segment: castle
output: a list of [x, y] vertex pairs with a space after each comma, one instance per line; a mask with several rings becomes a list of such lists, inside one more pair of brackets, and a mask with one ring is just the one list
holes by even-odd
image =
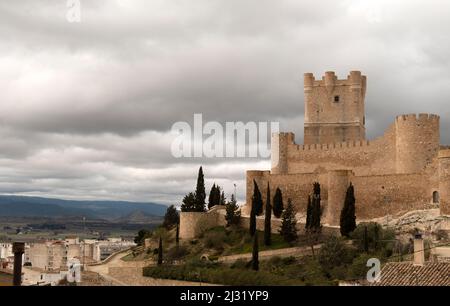
[[332, 226], [339, 225], [339, 218], [347, 188], [351, 182], [355, 188], [357, 220], [365, 220], [408, 211], [439, 207], [442, 215], [450, 215], [450, 147], [440, 146], [440, 137], [439, 116], [431, 114], [407, 115], [400, 115], [381, 137], [368, 141], [365, 134], [365, 97], [368, 79], [358, 71], [351, 71], [347, 79], [339, 80], [333, 72], [326, 72], [321, 80], [316, 80], [312, 73], [305, 73], [304, 78], [305, 112], [304, 121], [304, 144], [296, 144], [294, 133], [279, 133], [272, 135], [272, 166], [270, 171], [247, 171], [246, 182], [246, 211], [250, 210], [253, 191], [253, 181], [256, 181], [264, 196], [269, 182], [272, 194], [278, 186], [281, 190], [285, 201], [290, 198], [299, 213], [305, 213], [308, 195], [312, 192], [312, 184], [317, 181], [322, 186], [323, 223]]

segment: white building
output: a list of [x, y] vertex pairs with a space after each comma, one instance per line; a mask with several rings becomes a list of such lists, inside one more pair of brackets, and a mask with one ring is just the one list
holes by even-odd
[[6, 259], [9, 257], [13, 256], [12, 248], [12, 244], [10, 243], [0, 243], [0, 259]]

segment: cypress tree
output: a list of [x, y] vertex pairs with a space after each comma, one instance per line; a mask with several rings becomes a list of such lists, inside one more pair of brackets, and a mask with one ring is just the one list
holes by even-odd
[[296, 227], [297, 221], [295, 217], [295, 212], [292, 203], [291, 199], [288, 199], [288, 202], [287, 206], [282, 215], [282, 223], [279, 231], [281, 236], [283, 236], [283, 237], [285, 241], [290, 243], [296, 240], [298, 236]]
[[255, 235], [256, 229], [256, 216], [262, 213], [262, 205], [263, 205], [260, 191], [259, 190], [258, 186], [255, 180], [254, 181], [254, 187], [252, 199], [252, 204], [250, 216], [250, 222], [249, 231], [251, 236]]
[[208, 209], [210, 209], [217, 204], [215, 200], [216, 192], [216, 187], [215, 183], [214, 183], [210, 191], [208, 201]]
[[277, 188], [276, 191], [273, 201], [273, 211], [274, 215], [276, 218], [280, 218], [284, 209], [283, 204], [282, 192], [281, 192], [280, 188]]
[[250, 215], [250, 219], [249, 232], [251, 236], [254, 236], [256, 232], [256, 214], [254, 209], [252, 207]]
[[349, 237], [350, 233], [352, 233], [356, 228], [355, 202], [354, 192], [354, 188], [351, 183], [347, 190], [344, 205], [340, 217], [340, 231], [342, 236]]
[[258, 234], [259, 233], [255, 232], [253, 244], [252, 255], [252, 269], [256, 271], [260, 270], [259, 269], [259, 251], [258, 238]]
[[314, 232], [320, 232], [321, 228], [321, 216], [322, 212], [321, 207], [320, 185], [318, 182], [314, 183], [314, 189], [312, 202], [311, 213], [310, 226], [310, 230]]
[[267, 194], [265, 210], [265, 218], [264, 237], [264, 244], [267, 246], [271, 245], [271, 218], [272, 210], [270, 200], [270, 186], [268, 182], [267, 190]]
[[158, 259], [157, 263], [158, 265], [162, 265], [163, 261], [163, 251], [162, 247], [163, 249], [162, 242], [162, 238], [161, 236], [159, 242], [158, 255]]
[[195, 194], [195, 211], [200, 212], [204, 212], [205, 210], [205, 200], [206, 196], [205, 189], [204, 180], [204, 176], [202, 167], [200, 167], [197, 180], [197, 184]]
[[263, 203], [261, 193], [257, 184], [255, 180], [254, 181], [254, 191], [252, 199], [252, 209], [254, 209], [255, 215], [258, 216], [262, 214], [263, 210]]

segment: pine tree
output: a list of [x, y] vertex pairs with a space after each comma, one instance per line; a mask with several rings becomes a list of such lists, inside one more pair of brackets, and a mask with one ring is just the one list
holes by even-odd
[[305, 228], [308, 232], [311, 227], [311, 222], [312, 206], [311, 197], [309, 194], [308, 199], [306, 214], [306, 221]]
[[162, 238], [161, 236], [159, 242], [158, 255], [158, 259], [157, 263], [158, 265], [162, 265], [163, 261], [163, 251]]
[[166, 229], [170, 229], [175, 225], [179, 223], [179, 214], [177, 210], [174, 205], [169, 206], [164, 217], [163, 225]]
[[267, 247], [271, 245], [271, 219], [272, 209], [270, 201], [270, 187], [269, 182], [267, 188], [267, 193], [265, 211], [265, 218], [264, 237], [264, 243]]
[[351, 183], [347, 190], [344, 205], [340, 217], [340, 231], [342, 236], [348, 237], [356, 228], [355, 202], [354, 192], [354, 188]]
[[259, 251], [258, 238], [258, 234], [259, 233], [255, 232], [253, 244], [252, 255], [252, 269], [256, 271], [260, 270], [259, 269]]
[[279, 231], [281, 236], [283, 236], [283, 237], [285, 241], [290, 243], [296, 240], [298, 236], [296, 227], [297, 221], [295, 217], [295, 213], [293, 205], [291, 199], [288, 199], [288, 201], [287, 206], [282, 215], [282, 222], [281, 227]]
[[204, 176], [202, 167], [200, 167], [197, 180], [197, 184], [195, 194], [195, 211], [200, 212], [204, 212], [205, 210], [205, 201], [206, 195], [205, 191]]
[[216, 200], [215, 202], [216, 190], [217, 188], [215, 183], [214, 183], [210, 191], [208, 201], [208, 209], [211, 209], [213, 206], [217, 205]]
[[181, 211], [184, 212], [192, 212], [196, 211], [195, 202], [195, 196], [192, 192], [188, 194], [183, 198], [183, 203], [181, 206]]
[[273, 211], [274, 215], [276, 218], [280, 218], [284, 209], [283, 204], [282, 192], [281, 192], [280, 188], [277, 188], [276, 191], [273, 201]]
[[227, 226], [238, 225], [239, 225], [240, 221], [241, 214], [239, 210], [239, 206], [237, 204], [234, 194], [231, 197], [231, 201], [227, 203], [226, 208], [226, 214], [225, 218], [227, 222]]

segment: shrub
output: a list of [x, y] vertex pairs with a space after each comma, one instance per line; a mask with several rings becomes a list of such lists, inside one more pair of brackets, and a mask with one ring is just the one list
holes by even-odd
[[223, 250], [224, 248], [224, 242], [226, 238], [226, 234], [223, 232], [216, 232], [212, 231], [214, 232], [208, 232], [205, 234], [204, 241], [205, 247], [208, 248], [218, 250]]
[[367, 254], [364, 254], [364, 253], [356, 257], [353, 261], [349, 269], [349, 278], [354, 279], [361, 279], [365, 278], [367, 273], [369, 269], [367, 266], [367, 261], [374, 256]]
[[392, 253], [393, 246], [394, 248], [395, 232], [391, 229], [384, 229], [380, 224], [373, 222], [368, 223], [360, 223], [351, 235], [352, 240], [353, 239], [355, 244], [360, 251], [364, 251], [365, 247], [365, 237], [364, 239], [365, 231], [365, 227], [367, 227], [367, 242], [369, 250], [376, 252], [385, 249], [390, 249]]
[[320, 264], [326, 272], [328, 271], [347, 262], [348, 260], [348, 252], [347, 247], [344, 242], [341, 238], [334, 236], [330, 236], [332, 237], [328, 238], [320, 249], [318, 259]]
[[179, 214], [177, 210], [174, 205], [170, 205], [172, 206], [168, 207], [166, 213], [164, 217], [163, 225], [166, 229], [170, 229], [179, 223]]
[[230, 268], [235, 269], [243, 269], [247, 267], [248, 265], [248, 261], [244, 259], [237, 259], [230, 267]]
[[433, 234], [435, 235], [437, 240], [443, 241], [447, 241], [449, 238], [448, 232], [445, 230], [440, 229], [438, 230]]
[[262, 271], [256, 272], [248, 269], [232, 268], [217, 265], [213, 268], [200, 267], [193, 269], [191, 265], [179, 266], [149, 267], [144, 268], [143, 275], [149, 277], [158, 278], [173, 279], [197, 282], [203, 282], [215, 284], [220, 284], [232, 286], [247, 286], [250, 284], [256, 286], [279, 285], [297, 285], [301, 284], [301, 281], [288, 278], [283, 276], [277, 275]]
[[188, 249], [184, 246], [175, 246], [168, 251], [166, 255], [167, 260], [172, 261], [174, 260], [178, 260], [184, 257], [189, 254], [189, 253]]

